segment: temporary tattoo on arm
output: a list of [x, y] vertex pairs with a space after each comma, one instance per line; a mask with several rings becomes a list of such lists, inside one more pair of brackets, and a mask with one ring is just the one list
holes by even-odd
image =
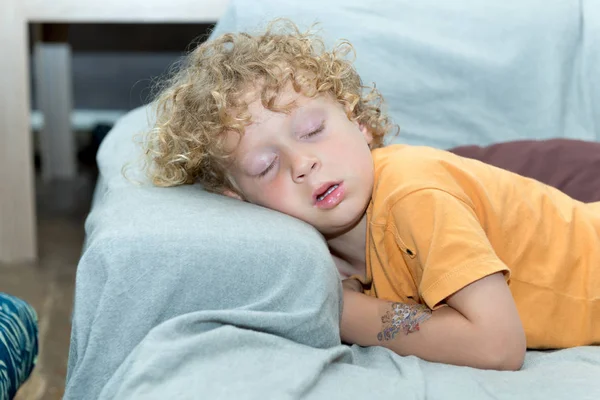
[[420, 330], [420, 323], [430, 318], [433, 312], [427, 306], [420, 304], [412, 305], [401, 303], [390, 303], [385, 308], [384, 314], [381, 319], [382, 323], [382, 331], [378, 333], [377, 337], [379, 341], [385, 341], [394, 339], [399, 332], [407, 334]]

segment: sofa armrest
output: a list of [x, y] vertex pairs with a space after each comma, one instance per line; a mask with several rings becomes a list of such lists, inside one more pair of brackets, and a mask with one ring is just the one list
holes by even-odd
[[[186, 313], [202, 311], [219, 314], [219, 322], [267, 332], [315, 347], [326, 347], [339, 344], [339, 319], [341, 303], [341, 287], [338, 275], [323, 238], [314, 228], [289, 216], [208, 192], [196, 186], [157, 188], [146, 183], [136, 184], [122, 177], [120, 165], [137, 157], [136, 146], [130, 146], [132, 133], [144, 127], [145, 110], [137, 110], [125, 117], [106, 138], [99, 153], [100, 179], [97, 188], [93, 208], [86, 222], [86, 244], [77, 271], [74, 312], [65, 399], [95, 398], [113, 373], [150, 330], [164, 321]], [[260, 317], [241, 320], [230, 310], [247, 310]]]

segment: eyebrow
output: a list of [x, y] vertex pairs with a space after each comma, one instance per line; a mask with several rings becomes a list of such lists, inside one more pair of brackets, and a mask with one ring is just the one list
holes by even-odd
[[301, 113], [297, 113], [293, 116], [292, 123], [292, 128], [297, 129], [298, 122], [297, 124], [297, 122], [300, 117], [300, 122], [304, 122], [305, 121], [310, 117], [316, 116], [320, 118], [324, 117], [325, 113], [322, 108], [316, 107], [311, 107], [309, 108], [305, 108], [303, 112]]

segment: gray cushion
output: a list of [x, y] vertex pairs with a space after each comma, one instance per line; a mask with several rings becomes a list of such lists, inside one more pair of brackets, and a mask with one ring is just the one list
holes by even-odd
[[[102, 144], [97, 158], [101, 174], [95, 195], [93, 208], [86, 222], [86, 245], [78, 267], [66, 393], [65, 399], [96, 398], [109, 378], [126, 357], [152, 328], [171, 318], [194, 311], [243, 310], [256, 313], [272, 312], [270, 325], [265, 325], [265, 317], [251, 317], [244, 322], [246, 328], [272, 333], [314, 347], [328, 347], [339, 344], [340, 287], [338, 275], [323, 238], [314, 228], [289, 216], [222, 196], [205, 192], [198, 186], [158, 188], [149, 185], [140, 171], [140, 147], [133, 143], [132, 135], [148, 130], [147, 108], [140, 108], [121, 119]], [[126, 180], [122, 173], [122, 165], [130, 163]], [[218, 316], [220, 323], [228, 323], [227, 317], [237, 313]], [[309, 325], [311, 331], [320, 331], [318, 335], [307, 333]]]

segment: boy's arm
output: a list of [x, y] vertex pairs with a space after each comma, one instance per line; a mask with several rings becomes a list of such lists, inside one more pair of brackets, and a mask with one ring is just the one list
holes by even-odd
[[422, 305], [407, 305], [373, 298], [351, 289], [347, 285], [344, 289], [344, 305], [341, 326], [342, 341], [365, 346], [379, 345], [386, 347], [401, 355], [414, 355], [429, 361], [487, 369], [508, 370], [518, 370], [522, 365], [526, 349], [525, 334], [515, 305], [502, 273], [495, 273], [470, 284], [446, 299], [446, 306], [433, 311]]

